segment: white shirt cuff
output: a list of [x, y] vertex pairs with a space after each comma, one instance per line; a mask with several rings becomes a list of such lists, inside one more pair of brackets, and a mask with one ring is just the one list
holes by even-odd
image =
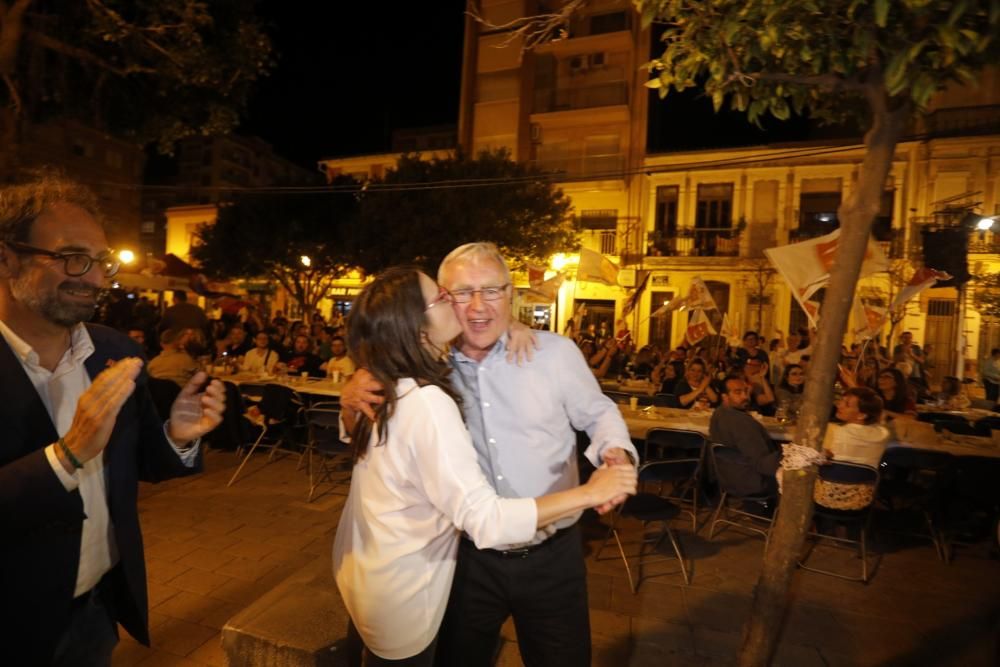
[[201, 438], [196, 438], [189, 448], [183, 448], [179, 446], [170, 438], [168, 430], [169, 420], [163, 424], [164, 435], [167, 441], [175, 451], [180, 459], [183, 465], [190, 468], [195, 466], [198, 452], [200, 447]]
[[71, 491], [76, 490], [79, 486], [79, 476], [74, 472], [73, 474], [67, 473], [63, 465], [58, 458], [55, 451], [56, 443], [45, 447], [45, 454], [54, 472], [67, 491]]

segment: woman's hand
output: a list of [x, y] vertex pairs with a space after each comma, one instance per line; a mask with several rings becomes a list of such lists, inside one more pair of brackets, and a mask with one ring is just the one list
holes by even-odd
[[533, 358], [533, 351], [539, 347], [537, 336], [531, 328], [517, 320], [512, 319], [508, 329], [508, 342], [506, 359], [509, 364], [515, 362], [519, 365], [526, 361], [530, 362]]
[[630, 463], [623, 463], [614, 465], [603, 465], [594, 472], [584, 487], [588, 495], [588, 504], [592, 507], [599, 507], [617, 499], [624, 500], [626, 495], [634, 495], [637, 490], [637, 469]]

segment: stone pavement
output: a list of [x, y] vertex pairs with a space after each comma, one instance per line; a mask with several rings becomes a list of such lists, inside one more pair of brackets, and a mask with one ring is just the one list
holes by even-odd
[[[226, 665], [219, 634], [225, 620], [313, 558], [328, 559], [343, 497], [330, 493], [308, 504], [305, 471], [296, 469], [295, 457], [264, 465], [265, 457], [257, 456], [233, 488], [224, 486], [235, 465], [234, 454], [210, 451], [203, 475], [141, 488], [140, 503], [149, 575], [152, 648], [143, 647], [124, 634], [114, 657], [114, 667]], [[792, 608], [775, 664], [796, 667], [856, 665], [951, 665], [992, 667], [1000, 663], [1000, 560], [990, 559], [982, 548], [960, 549], [951, 565], [940, 563], [929, 543], [914, 542], [888, 550], [868, 586], [800, 570], [795, 579]], [[732, 664], [763, 556], [763, 541], [729, 529], [707, 542], [707, 527], [692, 536], [690, 522], [679, 520], [675, 528], [692, 569], [692, 584], [684, 587], [675, 561], [651, 565], [637, 595], [632, 593], [612, 543], [598, 563], [591, 557], [604, 534], [595, 517], [587, 517], [589, 585], [595, 667], [682, 665], [714, 666]], [[507, 624], [499, 661], [502, 667], [520, 665], [513, 628]], [[837, 564], [856, 566], [847, 554], [823, 551], [815, 555]], [[639, 524], [625, 527], [635, 537]]]

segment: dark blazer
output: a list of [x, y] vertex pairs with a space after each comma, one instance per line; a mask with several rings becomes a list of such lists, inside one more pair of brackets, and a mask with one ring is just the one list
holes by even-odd
[[[16, 356], [0, 336], [0, 632], [5, 660], [18, 656], [11, 664], [35, 665], [49, 663], [56, 639], [67, 623], [78, 570], [84, 514], [80, 491], [67, 492], [53, 471], [43, 450], [59, 438], [49, 415]], [[113, 524], [120, 561], [111, 578], [112, 606], [117, 619], [136, 640], [149, 644], [146, 575], [137, 507], [138, 480], [155, 481], [198, 472], [201, 458], [194, 468], [185, 467], [163, 434], [163, 424], [154, 408], [143, 371], [138, 378], [136, 390], [123, 406], [104, 453], [105, 475], [110, 518]], [[84, 362], [91, 379], [108, 366], [109, 361], [142, 354], [139, 346], [125, 336], [107, 327], [87, 324], [96, 351]]]

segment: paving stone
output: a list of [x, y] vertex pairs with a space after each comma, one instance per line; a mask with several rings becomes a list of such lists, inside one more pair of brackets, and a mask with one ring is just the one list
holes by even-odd
[[199, 624], [177, 619], [170, 618], [158, 627], [151, 633], [152, 645], [155, 649], [178, 656], [187, 656], [211, 637], [217, 634], [216, 630]]
[[169, 581], [190, 568], [187, 564], [179, 561], [169, 561], [158, 558], [148, 557], [146, 563], [147, 576], [150, 581], [161, 583], [169, 583]]
[[230, 553], [221, 553], [217, 550], [206, 548], [203, 546], [184, 556], [182, 561], [185, 565], [202, 570], [211, 571], [216, 571], [222, 566], [237, 557]]
[[170, 585], [182, 590], [202, 595], [208, 595], [221, 586], [231, 581], [231, 578], [218, 573], [193, 568], [178, 576], [172, 580]]
[[228, 667], [228, 661], [219, 636], [214, 636], [210, 638], [196, 650], [189, 655], [190, 659], [200, 664], [208, 665], [212, 667]]
[[185, 591], [181, 591], [155, 608], [156, 612], [172, 618], [184, 620], [196, 623], [202, 622], [207, 617], [225, 605], [226, 603], [217, 599]]
[[668, 655], [695, 655], [695, 650], [693, 628], [687, 624], [674, 623], [660, 619], [651, 618], [633, 617], [631, 627], [632, 639], [636, 652], [651, 655], [657, 654]]

